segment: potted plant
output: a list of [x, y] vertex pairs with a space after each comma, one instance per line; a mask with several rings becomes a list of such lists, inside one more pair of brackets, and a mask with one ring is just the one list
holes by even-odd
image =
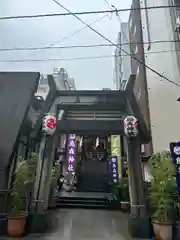
[[123, 177], [120, 181], [121, 194], [121, 198], [120, 205], [121, 210], [126, 211], [126, 212], [129, 211], [130, 207], [130, 202], [129, 204], [130, 199], [129, 194], [129, 184], [128, 177]]
[[171, 157], [169, 152], [165, 151], [153, 155], [150, 161], [151, 165], [151, 169], [152, 179], [150, 187], [150, 204], [152, 215], [151, 219], [152, 219], [153, 228], [156, 239], [168, 240], [172, 240], [172, 229], [175, 206], [174, 193], [175, 195], [176, 189], [175, 172]]
[[175, 232], [175, 240], [179, 240], [180, 238], [180, 199], [178, 195], [177, 202], [177, 209], [175, 210], [177, 210], [176, 214], [177, 212], [176, 217]]
[[[32, 193], [34, 188], [34, 184], [36, 177], [37, 164], [38, 158], [38, 154], [36, 152], [32, 152], [29, 157], [26, 161], [26, 163], [28, 167], [28, 174], [27, 176], [28, 182], [26, 186], [26, 191], [28, 194], [30, 198], [32, 197]], [[31, 200], [31, 198], [29, 204], [30, 203], [31, 205]]]
[[28, 170], [29, 168], [28, 173], [28, 178], [30, 183], [34, 183], [36, 174], [37, 164], [38, 158], [38, 154], [36, 152], [32, 152], [30, 155], [30, 156], [26, 161], [26, 162], [28, 166]]
[[110, 190], [111, 194], [109, 196], [110, 205], [110, 209], [112, 209], [117, 210], [119, 207], [119, 203], [121, 200], [122, 199], [121, 194], [121, 190], [119, 182], [117, 183], [111, 183], [110, 186]]
[[26, 161], [19, 161], [15, 172], [15, 178], [12, 186], [10, 199], [11, 197], [11, 204], [12, 204], [10, 216], [9, 214], [8, 218], [7, 231], [9, 236], [15, 237], [19, 237], [23, 235], [25, 231], [26, 222], [28, 214], [27, 213], [26, 208], [27, 204], [25, 196], [26, 185], [28, 182], [27, 175], [28, 177], [28, 167]]

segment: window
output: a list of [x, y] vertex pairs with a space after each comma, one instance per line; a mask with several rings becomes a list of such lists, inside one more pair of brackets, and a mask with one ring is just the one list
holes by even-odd
[[139, 65], [137, 69], [136, 76], [138, 77], [140, 70]]
[[174, 0], [175, 9], [176, 15], [177, 16], [179, 16], [180, 14], [180, 0]]
[[134, 53], [137, 54], [138, 52], [138, 47], [137, 43], [135, 49]]
[[128, 80], [123, 80], [121, 83], [121, 87], [120, 88], [121, 90], [125, 90], [126, 85], [127, 81]]
[[130, 14], [129, 23], [129, 29], [133, 28], [132, 27], [132, 16]]
[[135, 35], [136, 33], [136, 25], [134, 25], [132, 29], [132, 35]]

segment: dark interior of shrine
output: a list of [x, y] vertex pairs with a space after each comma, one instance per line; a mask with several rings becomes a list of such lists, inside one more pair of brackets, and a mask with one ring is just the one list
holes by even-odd
[[108, 147], [109, 149], [108, 142], [108, 137], [106, 136], [92, 136], [88, 135], [90, 136], [81, 136], [82, 141], [81, 145], [80, 158], [80, 165], [78, 171], [78, 173], [77, 190], [81, 191], [94, 192], [107, 192], [108, 190], [108, 162], [107, 160], [109, 155], [108, 152]]

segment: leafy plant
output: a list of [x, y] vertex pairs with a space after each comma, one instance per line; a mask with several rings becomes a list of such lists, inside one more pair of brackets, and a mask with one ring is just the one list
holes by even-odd
[[36, 171], [38, 158], [38, 154], [34, 152], [32, 153], [31, 153], [30, 157], [26, 160], [28, 168], [29, 169], [27, 178], [30, 183], [33, 183], [35, 181]]
[[111, 184], [111, 193], [119, 202], [121, 199], [121, 192], [120, 185], [118, 184]]
[[18, 159], [16, 169], [14, 175], [15, 175], [14, 180], [12, 186], [11, 192], [12, 204], [12, 213], [15, 214], [20, 214], [20, 213], [25, 211], [26, 205], [26, 189], [29, 183], [33, 183], [35, 181], [37, 162], [38, 158], [38, 154], [36, 153], [31, 153], [30, 157], [26, 160], [22, 159], [23, 158]]
[[12, 187], [11, 198], [12, 196], [12, 213], [15, 214], [20, 215], [22, 211], [23, 212], [25, 211], [26, 205], [25, 192], [26, 184], [28, 183], [28, 179], [27, 178], [29, 169], [27, 164], [26, 161], [20, 161], [22, 162], [18, 162], [15, 173], [15, 178]]
[[128, 177], [123, 177], [120, 181], [120, 187], [121, 191], [122, 201], [127, 202], [131, 201], [130, 200], [129, 193], [129, 182]]
[[53, 179], [57, 179], [59, 175], [60, 169], [60, 164], [59, 163], [55, 163], [53, 167], [52, 168], [52, 177]]
[[173, 216], [175, 207], [173, 206], [175, 205], [174, 194], [176, 193], [176, 189], [175, 172], [171, 157], [169, 152], [168, 151], [164, 151], [153, 155], [150, 160], [150, 166], [152, 178], [152, 180], [150, 188], [150, 204], [152, 212], [152, 219], [159, 222], [167, 222], [171, 221]]
[[179, 222], [180, 220], [180, 198], [177, 194], [176, 205], [176, 218]]

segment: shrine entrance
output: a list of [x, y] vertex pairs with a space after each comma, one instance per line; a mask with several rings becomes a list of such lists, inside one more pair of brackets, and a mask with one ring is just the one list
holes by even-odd
[[[72, 205], [78, 207], [84, 205], [94, 207], [98, 201], [98, 206], [107, 207], [106, 203], [110, 201], [108, 195], [99, 201], [96, 197], [92, 199], [84, 197], [84, 192], [96, 191], [97, 192], [109, 192], [111, 195], [111, 190], [109, 190], [109, 179], [112, 184], [117, 185], [122, 176], [118, 171], [118, 164], [123, 160], [118, 158], [118, 150], [108, 154], [107, 147], [103, 147], [107, 144], [106, 138], [110, 136], [116, 136], [115, 140], [120, 136], [124, 138], [126, 145], [127, 160], [129, 173], [129, 184], [131, 208], [131, 225], [140, 230], [139, 219], [143, 219], [141, 223], [145, 222], [146, 214], [146, 207], [143, 186], [143, 181], [141, 165], [141, 144], [148, 143], [151, 139], [150, 132], [142, 116], [134, 95], [133, 90], [135, 80], [135, 76], [131, 76], [128, 83], [125, 91], [65, 91], [61, 90], [57, 91], [54, 106], [57, 123], [55, 134], [49, 137], [45, 136], [42, 142], [47, 139], [45, 147], [42, 143], [42, 153], [46, 147], [48, 153], [46, 157], [48, 160], [52, 157], [52, 153], [57, 136], [66, 136], [66, 147], [64, 157], [64, 166], [66, 166], [67, 172], [77, 176], [77, 183], [79, 180], [79, 191], [81, 191], [81, 197], [77, 196], [77, 192], [64, 196], [60, 194], [58, 200], [59, 207]], [[124, 131], [124, 119], [127, 117], [138, 119], [138, 134], [132, 138], [127, 136]], [[109, 159], [109, 167], [105, 159]], [[73, 146], [70, 144], [72, 140], [73, 135]], [[134, 225], [132, 222], [137, 221]], [[68, 202], [71, 198], [71, 203]], [[146, 221], [147, 225], [150, 222]], [[77, 165], [79, 167], [77, 172]], [[43, 156], [43, 154], [38, 156]]]
[[80, 160], [81, 164], [79, 166], [78, 173], [77, 186], [77, 190], [79, 191], [94, 192], [108, 192], [109, 190], [108, 186], [109, 184], [108, 160], [107, 138], [106, 136], [88, 135], [80, 137], [81, 141], [81, 145]]

